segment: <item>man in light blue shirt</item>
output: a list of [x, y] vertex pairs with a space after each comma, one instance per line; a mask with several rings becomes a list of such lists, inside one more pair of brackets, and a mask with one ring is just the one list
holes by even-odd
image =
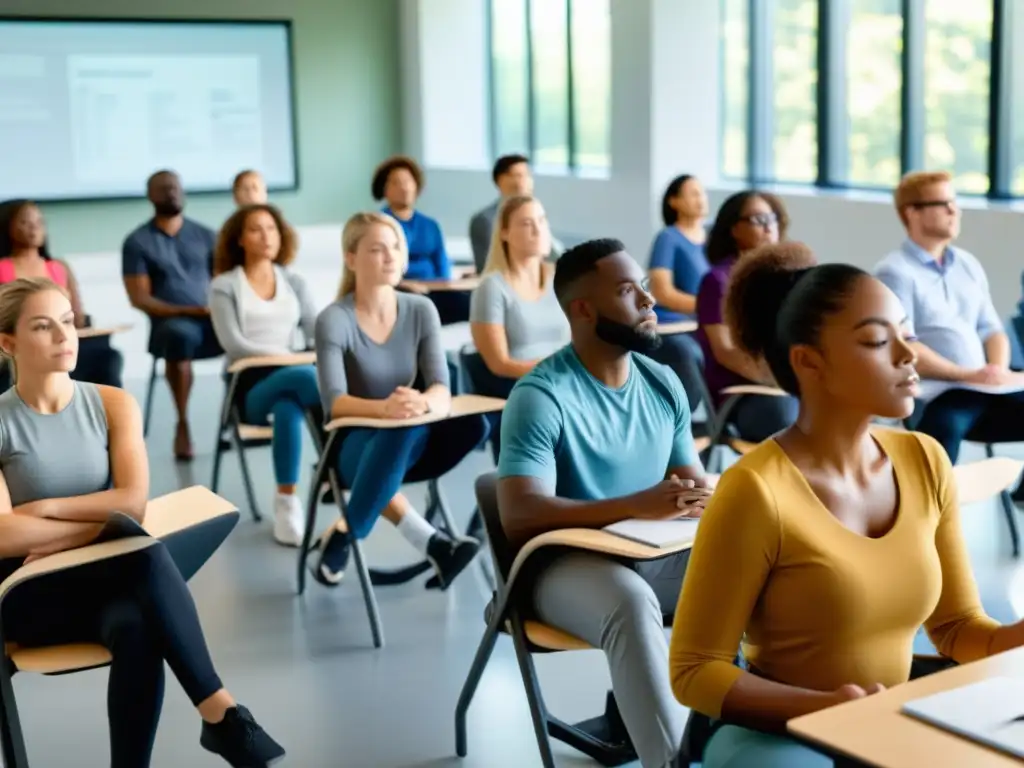
[[[917, 368], [922, 378], [962, 384], [1001, 385], [1024, 383], [1019, 375], [1009, 371], [1010, 343], [992, 301], [985, 271], [974, 255], [952, 245], [960, 230], [960, 215], [949, 174], [942, 172], [918, 172], [906, 174], [895, 193], [895, 205], [909, 236], [901, 248], [882, 259], [875, 273], [900, 298], [907, 313], [918, 357]], [[940, 441], [955, 464], [961, 441], [968, 437], [991, 441], [1024, 440], [1024, 393], [992, 394], [952, 387], [926, 404], [916, 428]]]
[[[511, 543], [517, 547], [544, 531], [570, 527], [601, 527], [628, 518], [668, 519], [699, 512], [710, 489], [693, 443], [687, 397], [675, 373], [638, 352], [648, 352], [659, 343], [654, 305], [643, 271], [617, 240], [596, 240], [568, 250], [557, 263], [553, 288], [571, 324], [572, 343], [541, 362], [515, 385], [503, 413], [498, 492], [501, 520]], [[534, 607], [541, 620], [603, 649], [608, 659], [617, 705], [643, 768], [661, 768], [674, 764], [687, 715], [671, 693], [663, 618], [675, 610], [686, 561], [685, 553], [642, 567], [575, 550], [545, 560], [534, 583]], [[688, 500], [695, 492], [703, 497], [690, 508]]]

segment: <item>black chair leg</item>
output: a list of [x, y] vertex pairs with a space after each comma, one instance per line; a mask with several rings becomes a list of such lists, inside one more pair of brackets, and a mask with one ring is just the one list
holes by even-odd
[[[353, 559], [358, 575], [370, 626], [374, 648], [381, 649], [384, 645], [384, 639], [379, 611], [369, 571], [365, 561], [359, 540], [350, 535]], [[341, 489], [341, 484], [334, 470], [329, 470], [328, 476], [335, 498], [339, 500], [339, 504], [344, 512], [344, 499]]]
[[3, 764], [4, 768], [28, 768], [29, 764], [15, 698], [9, 660], [2, 661], [9, 668], [0, 673], [0, 740], [2, 744]]
[[210, 489], [216, 494], [219, 486], [219, 477], [224, 447], [224, 442], [221, 430], [219, 430], [216, 436], [212, 475]]
[[151, 419], [154, 393], [158, 370], [158, 358], [153, 358], [152, 366], [147, 388], [144, 410], [144, 437], [148, 436]]
[[483, 673], [488, 664], [499, 636], [500, 618], [495, 610], [490, 620], [478, 648], [459, 697], [457, 704], [455, 716], [456, 742], [456, 754], [460, 757], [464, 757], [468, 754], [467, 743], [466, 720], [469, 709]]
[[1005, 517], [1007, 521], [1010, 533], [1012, 550], [1012, 555], [1015, 559], [1020, 557], [1020, 536], [1017, 518], [1017, 510], [1010, 491], [1004, 490], [1000, 495]]
[[325, 481], [326, 463], [322, 460], [317, 466], [313, 474], [310, 491], [307, 498], [307, 510], [303, 540], [298, 553], [297, 582], [297, 595], [303, 595], [306, 579], [306, 564], [308, 556], [313, 548], [313, 538], [317, 515], [317, 509], [320, 497], [320, 489]]
[[252, 517], [255, 522], [260, 522], [262, 519], [262, 515], [255, 497], [254, 487], [245, 455], [244, 443], [239, 432], [237, 422], [232, 427], [232, 435], [235, 449], [238, 455], [240, 467]]
[[510, 620], [514, 647], [528, 701], [543, 768], [556, 768], [548, 731], [549, 717], [541, 693], [533, 661], [529, 651], [522, 620], [514, 613]]

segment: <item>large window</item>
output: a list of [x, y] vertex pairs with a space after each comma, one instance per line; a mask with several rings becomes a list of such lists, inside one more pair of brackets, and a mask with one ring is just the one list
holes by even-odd
[[950, 170], [960, 191], [999, 198], [1024, 195], [1024, 8], [1020, 0], [720, 0], [722, 10], [723, 114], [723, 176], [753, 181], [814, 183], [826, 187], [892, 188], [904, 171], [921, 168]]
[[607, 173], [610, 168], [611, 83], [611, 41], [610, 0], [490, 0], [491, 90], [491, 143], [494, 156], [516, 152], [527, 154], [540, 172]]

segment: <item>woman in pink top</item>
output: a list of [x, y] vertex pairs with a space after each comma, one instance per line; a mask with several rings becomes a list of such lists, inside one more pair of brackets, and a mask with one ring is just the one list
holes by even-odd
[[[26, 200], [11, 200], [0, 204], [0, 285], [20, 278], [46, 277], [68, 291], [75, 318], [75, 325], [79, 328], [87, 327], [88, 318], [83, 309], [76, 281], [68, 263], [50, 256], [46, 239], [45, 223], [41, 211], [33, 202]], [[71, 376], [77, 380], [118, 387], [122, 386], [123, 358], [120, 352], [110, 346], [108, 336], [80, 340], [78, 364]], [[6, 365], [0, 372], [0, 390], [6, 390], [10, 385], [10, 373]]]

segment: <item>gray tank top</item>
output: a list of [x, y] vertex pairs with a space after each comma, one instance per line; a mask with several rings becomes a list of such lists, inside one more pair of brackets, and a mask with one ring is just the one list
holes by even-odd
[[9, 489], [12, 504], [16, 506], [41, 499], [77, 496], [106, 490], [110, 483], [110, 466], [108, 450], [108, 427], [105, 409], [97, 385], [75, 381], [75, 392], [67, 406], [60, 413], [46, 415], [36, 412], [22, 400], [13, 386], [0, 395], [0, 468]]

